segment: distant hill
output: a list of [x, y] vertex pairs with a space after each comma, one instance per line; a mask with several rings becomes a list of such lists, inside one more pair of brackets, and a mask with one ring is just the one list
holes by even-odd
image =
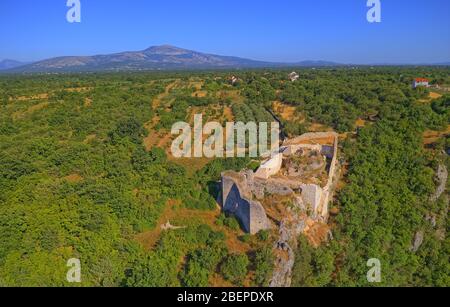
[[168, 45], [154, 46], [142, 51], [123, 52], [114, 54], [89, 56], [71, 56], [52, 58], [27, 65], [11, 69], [7, 72], [30, 73], [72, 72], [123, 71], [156, 70], [220, 69], [282, 67], [295, 66], [335, 66], [340, 64], [331, 62], [319, 61], [307, 61], [296, 63], [277, 63], [258, 61], [236, 57], [209, 54], [188, 50]]
[[440, 66], [450, 66], [450, 62], [441, 62], [443, 63], [437, 63], [433, 65]]
[[22, 66], [26, 64], [26, 63], [18, 61], [7, 59], [0, 61], [0, 70], [6, 70]]

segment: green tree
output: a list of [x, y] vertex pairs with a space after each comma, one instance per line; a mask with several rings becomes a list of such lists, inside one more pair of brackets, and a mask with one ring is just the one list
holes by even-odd
[[237, 285], [242, 284], [248, 272], [249, 262], [247, 255], [239, 255], [235, 254], [233, 255], [229, 255], [223, 263], [221, 267], [221, 272], [224, 278], [232, 282]]

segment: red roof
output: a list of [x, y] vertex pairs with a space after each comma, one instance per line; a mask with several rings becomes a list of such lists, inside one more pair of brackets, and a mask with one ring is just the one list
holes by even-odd
[[427, 82], [429, 82], [429, 80], [425, 78], [417, 78], [414, 80], [418, 83]]

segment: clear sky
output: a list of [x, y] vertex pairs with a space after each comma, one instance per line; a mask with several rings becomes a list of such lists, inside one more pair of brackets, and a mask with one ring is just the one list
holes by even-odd
[[382, 23], [368, 24], [366, 17], [366, 0], [81, 0], [81, 23], [70, 24], [66, 20], [66, 0], [0, 0], [0, 60], [5, 58], [29, 61], [64, 55], [91, 55], [133, 50], [141, 50], [153, 45], [169, 44], [197, 51], [272, 61], [330, 60], [345, 63], [430, 63], [450, 61], [450, 0], [382, 0]]

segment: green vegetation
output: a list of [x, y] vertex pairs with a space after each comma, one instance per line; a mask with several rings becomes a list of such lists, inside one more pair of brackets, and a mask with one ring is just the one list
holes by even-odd
[[[271, 71], [233, 72], [241, 80], [232, 87], [227, 80], [231, 72], [86, 74], [71, 75], [0, 76], [0, 286], [75, 286], [66, 282], [67, 260], [79, 257], [82, 267], [82, 286], [207, 286], [222, 278], [235, 285], [268, 285], [274, 267], [273, 236], [267, 231], [253, 237], [244, 235], [236, 219], [216, 213], [220, 173], [226, 170], [256, 169], [259, 163], [248, 159], [216, 159], [193, 170], [170, 157], [166, 148], [153, 147], [148, 151], [143, 142], [150, 132], [165, 134], [175, 121], [188, 121], [193, 107], [210, 111], [211, 106], [231, 107], [236, 121], [272, 122], [271, 108], [274, 100], [293, 106], [305, 121], [283, 120], [284, 131], [290, 135], [299, 135], [320, 123], [348, 135], [341, 149], [341, 162], [349, 164], [334, 206], [340, 211], [332, 220], [334, 240], [317, 248], [312, 248], [304, 237], [300, 239], [293, 279], [295, 286], [366, 286], [367, 260], [378, 257], [382, 263], [382, 286], [450, 286], [448, 223], [448, 206], [445, 193], [438, 202], [430, 202], [430, 196], [436, 189], [435, 173], [439, 164], [449, 165], [449, 158], [442, 153], [450, 147], [447, 129], [450, 122], [449, 95], [428, 102], [428, 89], [411, 90], [410, 82], [415, 76], [426, 77], [443, 86], [450, 85], [448, 68], [397, 68], [343, 69], [302, 70], [300, 80], [294, 83], [287, 80], [288, 71]], [[136, 236], [157, 230], [169, 203], [178, 203], [180, 212], [189, 212], [190, 216], [181, 216], [184, 228], [160, 232], [153, 247], [146, 245]], [[439, 131], [439, 137], [424, 150], [423, 133], [428, 130]], [[424, 233], [423, 243], [415, 253], [411, 250], [417, 232]], [[196, 96], [192, 81], [194, 76], [205, 96]], [[364, 120], [366, 126], [356, 129], [357, 118]], [[214, 221], [202, 221], [210, 212]], [[232, 244], [240, 244], [246, 251], [234, 248]], [[151, 104], [159, 96], [159, 105]]]
[[198, 250], [194, 252], [188, 256], [188, 261], [184, 272], [183, 272], [181, 277], [183, 286], [192, 287], [207, 287], [209, 284], [209, 280], [212, 274], [216, 271], [219, 264], [224, 258], [227, 254], [227, 249], [222, 246], [210, 246], [203, 249]]
[[245, 255], [239, 255], [235, 254], [227, 257], [223, 263], [221, 267], [221, 271], [225, 279], [230, 281], [237, 285], [242, 284], [243, 281], [248, 272], [248, 268], [250, 263], [248, 257]]
[[332, 281], [332, 275], [335, 269], [334, 265], [335, 261], [332, 249], [328, 246], [323, 246], [316, 249], [312, 247], [304, 236], [301, 236], [299, 240], [299, 245], [296, 254], [296, 260], [293, 275], [293, 286], [310, 287], [318, 287], [329, 286]]
[[259, 105], [255, 104], [234, 104], [232, 108], [235, 116], [236, 122], [242, 122], [246, 123], [251, 122], [265, 122], [269, 123], [273, 122], [273, 118], [270, 113], [265, 110], [264, 108]]
[[258, 239], [263, 242], [267, 242], [269, 240], [270, 236], [270, 232], [267, 230], [262, 230], [257, 233], [257, 235]]
[[446, 116], [447, 120], [447, 122], [450, 122], [450, 96], [443, 96], [443, 97], [433, 101], [432, 104], [432, 110], [438, 114]]
[[275, 259], [272, 248], [268, 247], [264, 247], [256, 251], [254, 263], [255, 269], [255, 285], [260, 286], [267, 287], [271, 279], [274, 267]]
[[[213, 269], [226, 254], [226, 250], [223, 246], [224, 237], [219, 233], [215, 233], [208, 227], [204, 225], [190, 227], [184, 230], [168, 232], [164, 233], [155, 250], [149, 253], [142, 253], [133, 263], [128, 271], [128, 276], [126, 280], [126, 285], [136, 287], [159, 287], [164, 286], [168, 287], [179, 286], [204, 286], [208, 284], [208, 279], [213, 271]], [[180, 274], [179, 269], [183, 255], [188, 255], [188, 260], [184, 270]]]
[[232, 230], [234, 230], [236, 231], [240, 229], [240, 225], [237, 219], [233, 216], [226, 216], [225, 214], [221, 214], [218, 219], [216, 223], [220, 226], [225, 226]]
[[[444, 123], [449, 123], [445, 112], [434, 113], [429, 106], [421, 106], [410, 100], [405, 100], [398, 103], [385, 103], [384, 117], [378, 121], [360, 130], [356, 141], [349, 141], [345, 144], [344, 153], [350, 163], [350, 169], [347, 177], [348, 183], [338, 196], [341, 213], [336, 217], [335, 241], [329, 246], [323, 246], [315, 250], [302, 241], [298, 250], [294, 282], [298, 286], [368, 286], [366, 275], [368, 269], [366, 264], [369, 259], [376, 258], [382, 262], [382, 279], [381, 286], [393, 285], [408, 286], [445, 286], [449, 284], [450, 272], [448, 246], [448, 238], [439, 237], [440, 230], [448, 228], [448, 221], [442, 208], [434, 212], [430, 197], [435, 188], [434, 179], [434, 162], [423, 149], [422, 134], [426, 128], [442, 127]], [[412, 251], [415, 234], [420, 231], [426, 232], [424, 242], [417, 253]], [[430, 215], [442, 216], [439, 223], [434, 226], [425, 218]]]

